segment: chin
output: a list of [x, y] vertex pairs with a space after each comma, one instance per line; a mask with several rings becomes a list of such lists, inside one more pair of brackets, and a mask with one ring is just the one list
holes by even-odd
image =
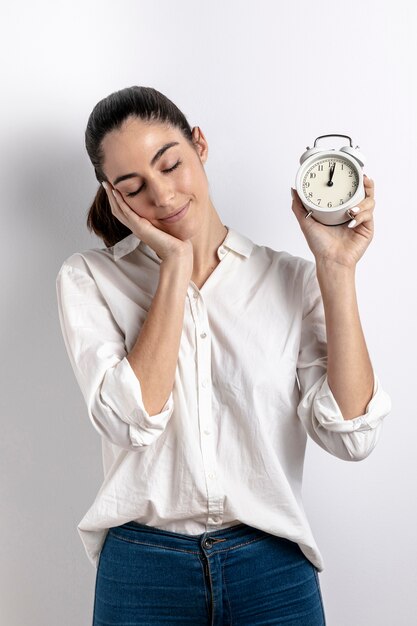
[[167, 232], [168, 232], [174, 236], [178, 239], [185, 241], [191, 239], [195, 236], [196, 232], [196, 229], [188, 227], [177, 227], [176, 229], [172, 228], [166, 231]]
[[192, 217], [187, 215], [183, 219], [178, 222], [175, 222], [171, 224], [159, 224], [159, 228], [165, 232], [172, 234], [179, 239], [186, 240], [194, 237], [201, 228], [201, 224], [196, 224]]

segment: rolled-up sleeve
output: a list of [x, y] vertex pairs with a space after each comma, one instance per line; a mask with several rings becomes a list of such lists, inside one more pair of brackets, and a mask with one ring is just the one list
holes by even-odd
[[86, 403], [89, 417], [95, 429], [112, 443], [126, 449], [139, 450], [155, 441], [165, 429], [174, 407], [172, 391], [159, 414], [149, 415], [143, 403], [141, 385], [128, 360], [123, 333], [114, 318], [108, 305], [101, 294], [92, 276], [76, 267], [64, 263], [60, 269], [56, 279], [56, 287], [59, 318], [65, 346], [76, 378]]
[[297, 364], [297, 375], [299, 383], [300, 397], [297, 409], [297, 413], [310, 437], [323, 448], [332, 454], [342, 459], [356, 461], [366, 458], [374, 448], [380, 436], [383, 420], [391, 410], [391, 399], [383, 389], [374, 370], [374, 382], [373, 395], [366, 408], [364, 414], [349, 420], [345, 420], [328, 383], [327, 370], [327, 346], [324, 307], [314, 265], [308, 275], [305, 283], [303, 303], [303, 314], [299, 352]]

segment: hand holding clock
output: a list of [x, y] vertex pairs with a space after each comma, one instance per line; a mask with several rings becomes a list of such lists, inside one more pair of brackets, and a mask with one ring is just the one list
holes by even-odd
[[373, 180], [364, 175], [365, 198], [356, 207], [350, 210], [355, 214], [355, 219], [350, 222], [330, 227], [312, 219], [305, 219], [306, 211], [296, 190], [291, 187], [292, 201], [292, 209], [309, 246], [317, 261], [332, 262], [350, 268], [354, 268], [372, 240], [374, 231], [374, 224], [373, 213], [375, 205], [374, 194], [374, 184]]
[[[318, 137], [311, 148], [302, 154], [295, 184], [296, 189], [292, 189], [292, 209], [315, 257], [315, 272], [322, 298], [326, 330], [327, 376], [328, 385], [344, 419], [352, 419], [366, 413], [374, 388], [373, 370], [360, 321], [355, 281], [356, 264], [362, 256], [373, 238], [374, 226], [373, 213], [375, 204], [373, 181], [363, 174], [365, 158], [347, 135], [332, 134]], [[317, 146], [317, 141], [330, 137], [341, 137], [349, 139], [349, 146], [344, 146], [337, 150], [323, 150]]]

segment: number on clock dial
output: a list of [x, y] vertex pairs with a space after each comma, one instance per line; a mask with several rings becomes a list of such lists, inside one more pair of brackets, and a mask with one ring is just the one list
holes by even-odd
[[[359, 179], [357, 170], [352, 167], [351, 163], [340, 157], [327, 157], [315, 162], [304, 174], [302, 181], [303, 192], [306, 199], [319, 207], [330, 208], [334, 208], [347, 202], [354, 196], [359, 184]], [[333, 175], [331, 178], [331, 171], [334, 164], [335, 166]], [[330, 177], [333, 184], [329, 185]]]

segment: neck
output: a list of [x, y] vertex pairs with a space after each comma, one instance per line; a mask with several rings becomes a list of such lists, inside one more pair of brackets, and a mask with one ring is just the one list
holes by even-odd
[[194, 251], [193, 268], [193, 279], [205, 278], [216, 267], [219, 262], [217, 255], [217, 250], [226, 237], [228, 231], [226, 226], [222, 223], [216, 211], [210, 201], [208, 209], [205, 215], [206, 220], [199, 233], [192, 238], [192, 242]]

